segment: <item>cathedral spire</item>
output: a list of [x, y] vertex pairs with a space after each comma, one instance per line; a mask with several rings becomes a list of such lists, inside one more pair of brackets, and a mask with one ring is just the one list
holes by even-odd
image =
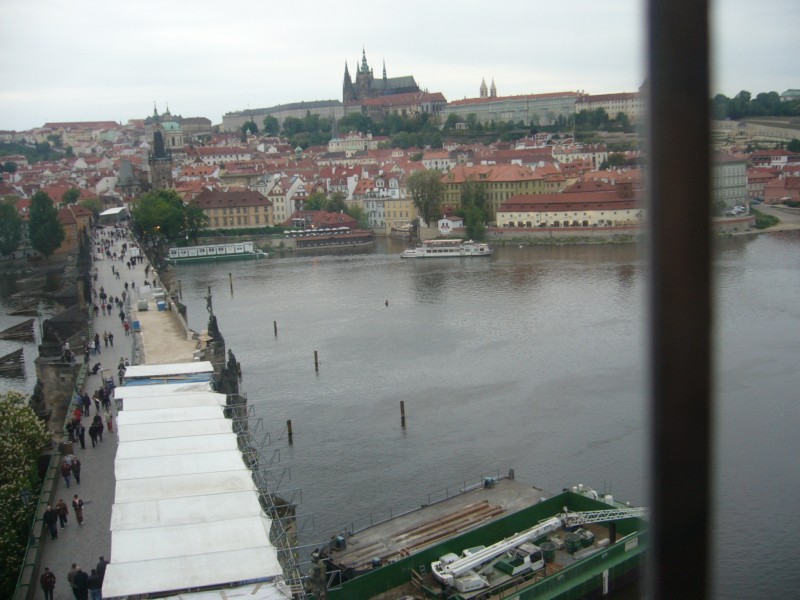
[[488, 90], [485, 82], [485, 78], [482, 78], [482, 82], [481, 82], [479, 94], [480, 94], [480, 98], [484, 98], [488, 96]]
[[490, 90], [490, 97], [496, 97], [497, 95], [497, 89], [493, 77], [492, 80]]
[[361, 72], [367, 72], [370, 70], [369, 69], [365, 53], [365, 49], [362, 45], [362, 51]]
[[385, 63], [385, 58], [383, 61], [383, 79], [386, 80], [387, 78], [386, 68]]

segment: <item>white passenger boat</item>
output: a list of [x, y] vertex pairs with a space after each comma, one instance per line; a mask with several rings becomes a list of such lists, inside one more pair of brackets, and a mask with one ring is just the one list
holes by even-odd
[[236, 243], [220, 244], [205, 246], [200, 246], [178, 247], [170, 248], [168, 252], [168, 261], [172, 264], [180, 263], [184, 262], [226, 260], [237, 260], [259, 258], [265, 255], [260, 249], [255, 248], [253, 242], [238, 242]]
[[492, 249], [485, 243], [475, 242], [471, 240], [467, 241], [455, 239], [433, 239], [423, 241], [423, 243], [415, 248], [402, 251], [401, 258], [428, 258], [461, 257], [488, 256], [492, 255]]

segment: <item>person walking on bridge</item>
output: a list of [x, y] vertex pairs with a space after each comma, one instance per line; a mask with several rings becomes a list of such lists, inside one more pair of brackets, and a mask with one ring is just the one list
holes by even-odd
[[45, 600], [53, 600], [54, 596], [53, 596], [56, 580], [55, 574], [46, 567], [40, 578], [40, 584], [44, 594]]

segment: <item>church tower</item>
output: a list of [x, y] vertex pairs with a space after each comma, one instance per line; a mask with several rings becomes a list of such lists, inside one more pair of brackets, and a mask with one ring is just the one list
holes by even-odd
[[370, 97], [370, 90], [373, 79], [373, 72], [368, 65], [364, 48], [362, 48], [362, 55], [361, 64], [357, 72], [355, 85], [357, 98], [359, 101]]
[[488, 92], [484, 77], [482, 80], [480, 87], [480, 93], [479, 97], [481, 98], [485, 98], [488, 96]]
[[357, 100], [355, 91], [351, 77], [349, 73], [347, 62], [346, 61], [345, 68], [344, 78], [343, 85], [343, 103], [347, 104], [355, 102]]
[[148, 157], [148, 162], [150, 169], [150, 178], [152, 189], [157, 190], [168, 189], [173, 188], [172, 167], [172, 155], [165, 147], [161, 127], [157, 125], [153, 135], [153, 147], [151, 152]]
[[490, 89], [490, 97], [494, 98], [497, 97], [497, 89], [493, 77]]

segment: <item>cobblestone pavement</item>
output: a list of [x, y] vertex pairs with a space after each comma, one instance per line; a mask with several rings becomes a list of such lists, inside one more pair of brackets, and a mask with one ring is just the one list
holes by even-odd
[[[88, 574], [96, 565], [101, 555], [112, 562], [110, 524], [115, 491], [114, 462], [117, 448], [116, 425], [116, 410], [112, 401], [115, 433], [103, 432], [103, 442], [92, 448], [87, 429], [96, 410], [92, 405], [90, 417], [84, 417], [84, 425], [87, 430], [85, 450], [75, 443], [73, 452], [82, 462], [80, 486], [73, 479], [69, 490], [61, 477], [57, 488], [56, 501], [62, 497], [69, 507], [68, 523], [64, 529], [59, 528], [58, 538], [52, 541], [48, 538], [43, 541], [41, 569], [47, 566], [57, 577], [54, 600], [69, 600], [74, 598], [66, 577], [72, 563], [77, 563]], [[120, 358], [133, 359], [134, 334], [126, 336], [117, 311], [110, 316], [100, 313], [94, 323], [94, 330], [102, 336], [104, 330], [114, 334], [114, 346], [103, 347], [100, 356], [90, 356], [90, 365], [99, 361], [104, 369], [109, 369], [117, 383], [116, 371]], [[95, 289], [99, 292], [101, 285], [109, 295], [122, 297], [125, 282], [134, 281], [137, 287], [143, 283], [145, 262], [128, 269], [124, 261], [104, 259], [94, 263], [98, 273]], [[79, 527], [70, 504], [75, 493], [84, 501], [84, 523]], [[90, 396], [102, 385], [101, 374], [88, 376], [86, 390]], [[35, 576], [36, 598], [44, 597], [38, 582], [40, 573]], [[114, 242], [113, 249], [119, 254], [123, 241]], [[111, 271], [112, 264], [120, 273], [120, 279], [116, 278]]]

